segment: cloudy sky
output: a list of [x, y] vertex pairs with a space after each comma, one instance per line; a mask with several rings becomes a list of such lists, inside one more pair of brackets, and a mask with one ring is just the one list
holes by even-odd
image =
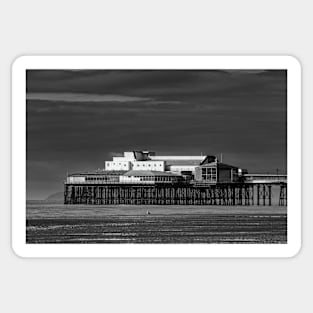
[[275, 172], [286, 173], [286, 159], [287, 131], [286, 126], [287, 108], [286, 71], [246, 71], [242, 70], [228, 71], [197, 71], [169, 70], [119, 71], [91, 70], [75, 71], [53, 70], [27, 70], [27, 199], [43, 199], [56, 192], [63, 190], [63, 181], [68, 173], [103, 168], [105, 160], [111, 159], [113, 155], [128, 151], [146, 149], [155, 151], [159, 154], [194, 155], [204, 154], [219, 155], [223, 152], [223, 162], [245, 168], [250, 172]]

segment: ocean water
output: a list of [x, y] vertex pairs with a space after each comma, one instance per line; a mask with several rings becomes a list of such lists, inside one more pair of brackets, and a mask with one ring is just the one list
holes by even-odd
[[26, 237], [28, 243], [87, 243], [137, 243], [226, 243], [265, 243], [282, 244], [287, 243], [287, 207], [249, 206], [150, 206], [131, 206], [127, 205], [95, 206], [69, 205], [34, 202], [27, 202]]

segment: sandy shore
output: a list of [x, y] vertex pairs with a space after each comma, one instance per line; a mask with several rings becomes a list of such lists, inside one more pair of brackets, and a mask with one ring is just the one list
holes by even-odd
[[181, 206], [173, 205], [163, 206], [165, 205], [156, 206], [148, 205], [150, 206], [122, 205], [109, 205], [105, 206], [89, 205], [74, 205], [52, 204], [38, 204], [32, 203], [27, 205], [27, 219], [38, 218], [92, 218], [110, 216], [131, 216], [146, 215], [148, 210], [151, 215], [175, 215], [186, 214], [190, 215], [195, 214], [212, 214], [216, 215], [225, 214], [237, 215], [254, 214], [287, 214], [287, 207], [273, 206]]

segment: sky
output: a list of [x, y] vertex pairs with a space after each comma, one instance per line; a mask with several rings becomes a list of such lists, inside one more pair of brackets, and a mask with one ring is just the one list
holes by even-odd
[[28, 70], [26, 94], [27, 106], [27, 199], [45, 199], [50, 195], [63, 190], [63, 182], [68, 173], [104, 168], [104, 160], [111, 160], [113, 155], [121, 155], [124, 151], [143, 150], [155, 151], [158, 155], [223, 155], [223, 162], [246, 169], [251, 173], [286, 173], [287, 158], [287, 73], [283, 70], [109, 70]]

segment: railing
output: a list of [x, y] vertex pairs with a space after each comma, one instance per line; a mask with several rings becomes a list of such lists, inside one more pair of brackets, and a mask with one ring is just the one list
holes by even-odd
[[245, 174], [244, 177], [245, 182], [254, 183], [287, 183], [287, 175], [273, 174]]
[[106, 181], [102, 180], [104, 181], [90, 181], [80, 182], [82, 181], [76, 182], [72, 182], [64, 181], [64, 184], [71, 185], [119, 185], [123, 184], [128, 185], [137, 185], [135, 184], [146, 185], [165, 184], [175, 184], [178, 182], [164, 181], [128, 181], [130, 182], [122, 181]]

